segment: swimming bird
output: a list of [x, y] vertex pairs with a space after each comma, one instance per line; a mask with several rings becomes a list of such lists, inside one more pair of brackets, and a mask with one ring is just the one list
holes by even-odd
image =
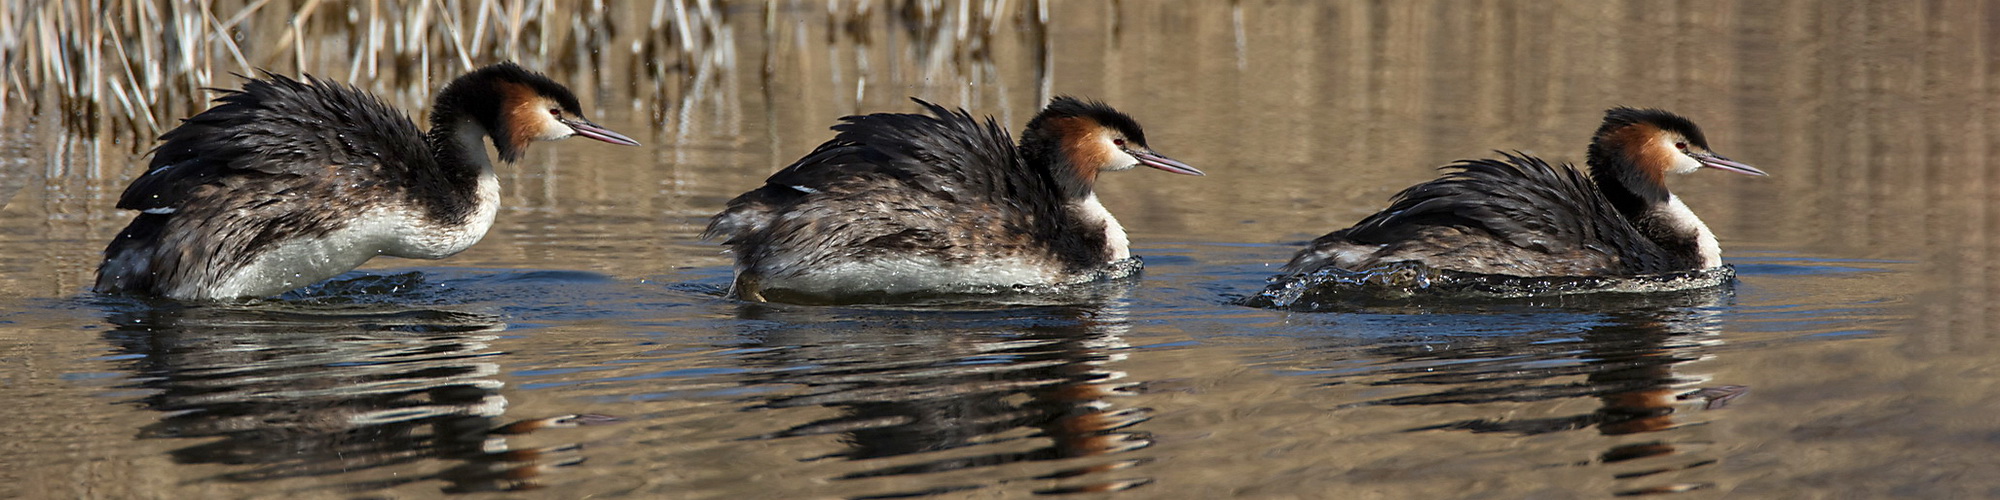
[[1716, 236], [1665, 184], [1666, 174], [1686, 174], [1704, 168], [1764, 177], [1765, 171], [1712, 153], [1703, 132], [1690, 120], [1662, 110], [1619, 107], [1608, 110], [1587, 151], [1588, 175], [1567, 164], [1555, 166], [1529, 155], [1502, 153], [1504, 159], [1467, 160], [1448, 165], [1440, 178], [1408, 188], [1395, 196], [1390, 206], [1350, 227], [1322, 236], [1298, 253], [1284, 269], [1290, 275], [1309, 273], [1330, 266], [1354, 272], [1396, 262], [1416, 262], [1436, 269], [1515, 276], [1629, 276], [1717, 268], [1723, 264]]
[[1103, 103], [1058, 96], [1028, 122], [1018, 145], [989, 117], [981, 123], [969, 115], [914, 98], [929, 114], [873, 114], [847, 117], [833, 128], [838, 134], [804, 157], [770, 176], [763, 186], [734, 198], [709, 223], [703, 238], [723, 238], [735, 256], [734, 297], [763, 301], [770, 292], [821, 299], [919, 293], [985, 293], [1025, 286], [1070, 284], [1096, 279], [1107, 266], [1131, 258], [1125, 231], [1092, 191], [1100, 173], [1143, 165], [1178, 174], [1203, 175], [1200, 170], [1152, 151], [1138, 122]]
[[484, 143], [489, 136], [502, 161], [518, 162], [531, 142], [580, 136], [620, 145], [639, 145], [635, 140], [584, 120], [576, 97], [561, 84], [509, 62], [474, 70], [451, 81], [437, 95], [426, 134], [404, 114], [358, 88], [308, 76], [296, 80], [267, 72], [236, 90], [224, 90], [216, 104], [162, 135], [146, 173], [134, 180], [121, 195], [116, 207], [141, 212], [107, 247], [94, 288], [98, 292], [152, 295], [185, 300], [224, 300], [275, 295], [349, 271], [377, 255], [438, 260], [464, 250], [483, 238], [498, 209], [499, 184]]

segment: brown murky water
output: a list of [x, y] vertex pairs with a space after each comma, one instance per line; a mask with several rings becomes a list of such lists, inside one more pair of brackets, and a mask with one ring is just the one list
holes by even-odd
[[[1138, 498], [1579, 498], [1658, 493], [1759, 498], [2000, 497], [2000, 380], [1995, 277], [2000, 177], [1989, 159], [2000, 147], [1999, 8], [1980, 2], [1833, 4], [1821, 2], [1051, 2], [1042, 24], [1032, 2], [889, 2], [857, 15], [859, 2], [720, 2], [698, 23], [676, 23], [671, 2], [625, 4], [563, 26], [556, 42], [524, 40], [513, 56], [573, 83], [603, 123], [642, 139], [644, 149], [565, 141], [502, 170], [506, 205], [485, 242], [444, 262], [381, 259], [335, 283], [255, 307], [175, 306], [88, 295], [100, 248], [131, 216], [110, 208], [121, 187], [143, 169], [149, 126], [131, 114], [64, 121], [64, 103], [10, 79], [0, 155], [0, 408], [0, 498], [428, 498], [511, 490], [548, 498], [987, 498], [1077, 494]], [[1017, 128], [1049, 94], [1102, 98], [1139, 118], [1156, 148], [1210, 172], [1201, 179], [1138, 171], [1107, 177], [1099, 191], [1148, 262], [1144, 279], [1073, 306], [904, 310], [743, 304], [719, 298], [727, 257], [694, 236], [720, 204], [816, 145], [843, 113], [914, 110], [908, 95], [966, 107]], [[1703, 173], [1675, 180], [1676, 191], [1717, 231], [1741, 281], [1728, 292], [1604, 305], [1552, 301], [1379, 313], [1290, 313], [1233, 306], [1306, 239], [1353, 222], [1447, 161], [1516, 149], [1574, 162], [1606, 106], [1662, 106], [1701, 122], [1717, 151], [1772, 172], [1770, 179]], [[415, 108], [457, 56], [377, 62], [343, 53], [373, 3], [326, 4], [303, 53], [283, 44], [285, 13], [249, 15], [239, 34], [247, 61], [288, 73], [302, 53], [308, 71], [351, 80]], [[151, 108], [170, 121], [201, 96], [167, 85]], [[548, 417], [562, 424], [520, 433], [501, 425]]]

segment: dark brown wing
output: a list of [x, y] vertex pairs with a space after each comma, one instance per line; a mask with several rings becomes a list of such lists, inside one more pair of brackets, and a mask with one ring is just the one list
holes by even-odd
[[162, 213], [177, 209], [196, 188], [231, 176], [320, 175], [328, 165], [379, 165], [407, 174], [426, 175], [439, 171], [421, 133], [407, 116], [356, 88], [309, 78], [300, 81], [266, 73], [267, 79], [249, 79], [241, 90], [223, 90], [215, 106], [183, 121], [181, 125], [162, 135], [146, 173], [133, 181], [121, 195], [117, 208]]
[[[1506, 160], [1465, 160], [1443, 167], [1450, 171], [1438, 179], [1414, 186], [1397, 194], [1389, 207], [1350, 227], [1321, 237], [1286, 266], [1289, 273], [1308, 272], [1328, 264], [1353, 269], [1404, 260], [1419, 260], [1433, 267], [1503, 274], [1540, 275], [1538, 268], [1565, 270], [1569, 273], [1628, 275], [1672, 271], [1692, 265], [1660, 248], [1620, 215], [1585, 174], [1567, 165], [1556, 167], [1532, 156], [1502, 153]], [[1466, 269], [1456, 264], [1475, 262], [1479, 269]]]
[[[1024, 167], [1008, 133], [989, 119], [979, 122], [966, 113], [918, 100], [931, 114], [876, 114], [847, 117], [833, 128], [839, 134], [796, 162], [770, 176], [763, 186], [733, 199], [710, 223], [703, 238], [724, 237], [727, 244], [735, 244], [770, 227], [776, 216], [804, 204], [838, 200], [882, 200], [886, 195], [949, 207], [986, 207], [996, 218], [1020, 220], [1060, 210], [1055, 181], [1048, 171]], [[896, 230], [885, 242], [900, 244], [923, 241], [929, 236]]]

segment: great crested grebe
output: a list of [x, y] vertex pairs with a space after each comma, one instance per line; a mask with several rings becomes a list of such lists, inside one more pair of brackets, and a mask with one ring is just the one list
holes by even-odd
[[703, 238], [722, 237], [735, 255], [735, 297], [763, 301], [767, 292], [778, 291], [815, 297], [921, 293], [972, 293], [1021, 286], [1064, 284], [1090, 280], [1097, 270], [1131, 257], [1125, 231], [1092, 192], [1099, 172], [1124, 170], [1143, 165], [1179, 174], [1204, 175], [1199, 170], [1151, 151], [1137, 121], [1101, 103], [1057, 96], [1027, 124], [1018, 147], [990, 117], [981, 123], [962, 110], [956, 112], [915, 98], [930, 114], [875, 114], [847, 117], [832, 129], [839, 133], [803, 158], [770, 176], [763, 186], [734, 198], [709, 224]]
[[637, 141], [584, 120], [577, 99], [563, 85], [511, 63], [500, 63], [458, 77], [437, 94], [426, 135], [407, 116], [357, 88], [307, 76], [301, 81], [266, 73], [266, 79], [249, 79], [240, 90], [226, 90], [214, 105], [161, 136], [148, 170], [126, 188], [116, 207], [142, 212], [107, 246], [94, 291], [154, 295], [185, 300], [221, 300], [275, 295], [347, 272], [378, 255], [439, 260], [478, 242], [492, 224], [498, 205], [500, 187], [482, 139], [490, 136], [502, 160], [512, 163], [522, 157], [530, 142], [581, 136], [615, 144], [638, 145]]
[[1505, 160], [1467, 160], [1451, 164], [1443, 177], [1407, 189], [1394, 196], [1391, 206], [1350, 227], [1320, 237], [1296, 255], [1284, 269], [1293, 276], [1331, 266], [1353, 271], [1399, 262], [1417, 262], [1436, 269], [1515, 276], [1628, 276], [1716, 268], [1723, 265], [1714, 233], [1665, 185], [1665, 174], [1687, 174], [1704, 167], [1757, 176], [1767, 175], [1762, 170], [1715, 155], [1698, 127], [1687, 119], [1662, 110], [1618, 107], [1608, 111], [1587, 152], [1588, 176], [1568, 165], [1554, 166], [1531, 156], [1503, 153]]

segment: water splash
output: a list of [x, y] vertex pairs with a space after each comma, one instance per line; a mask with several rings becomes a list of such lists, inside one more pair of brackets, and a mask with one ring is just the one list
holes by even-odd
[[1506, 300], [1592, 294], [1651, 294], [1716, 289], [1734, 282], [1735, 268], [1727, 265], [1713, 269], [1623, 277], [1591, 276], [1529, 277], [1473, 273], [1433, 268], [1416, 262], [1400, 262], [1357, 271], [1330, 267], [1309, 273], [1272, 277], [1264, 291], [1241, 301], [1248, 306], [1314, 311], [1389, 303], [1407, 303], [1431, 300]]

